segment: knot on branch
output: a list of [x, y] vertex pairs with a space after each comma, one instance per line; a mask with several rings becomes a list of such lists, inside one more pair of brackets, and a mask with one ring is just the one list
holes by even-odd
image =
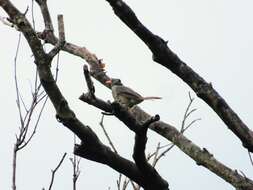
[[136, 133], [138, 133], [138, 135], [146, 135], [147, 130], [151, 124], [155, 122], [160, 120], [160, 117], [157, 113], [156, 115], [151, 117], [144, 122], [138, 129], [137, 131], [136, 129]]
[[197, 96], [201, 97], [206, 94], [208, 94], [213, 91], [213, 88], [212, 83], [197, 83], [195, 93], [196, 91]]
[[56, 110], [57, 110], [56, 118], [58, 122], [65, 123], [75, 120], [75, 115], [73, 111], [71, 110], [70, 109], [66, 100], [61, 100], [60, 104], [59, 105]]
[[146, 119], [148, 120], [144, 122], [143, 127], [144, 127], [148, 128], [149, 126], [150, 125], [155, 122], [160, 120], [160, 117], [157, 113], [156, 115], [151, 117], [148, 119]]
[[56, 43], [57, 45], [58, 40], [56, 36], [54, 34], [52, 29], [46, 29], [42, 32], [38, 32], [36, 33], [38, 37], [39, 38], [45, 41], [45, 43], [51, 43], [55, 45]]

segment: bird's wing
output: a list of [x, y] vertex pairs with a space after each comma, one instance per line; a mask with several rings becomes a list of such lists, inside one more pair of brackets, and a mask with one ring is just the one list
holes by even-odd
[[132, 99], [141, 99], [141, 100], [143, 99], [141, 95], [134, 91], [130, 88], [123, 86], [119, 86], [115, 87], [117, 88], [117, 94], [120, 96], [127, 96], [127, 98]]

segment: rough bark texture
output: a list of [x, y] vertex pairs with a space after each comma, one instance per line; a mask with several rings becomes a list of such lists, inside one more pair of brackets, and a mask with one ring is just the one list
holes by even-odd
[[253, 132], [243, 122], [239, 117], [229, 106], [226, 102], [212, 86], [210, 83], [208, 83], [191, 68], [187, 65], [173, 52], [169, 48], [166, 41], [165, 41], [160, 37], [154, 34], [145, 27], [138, 19], [135, 14], [128, 5], [121, 0], [106, 0], [112, 7], [116, 15], [148, 46], [148, 48], [152, 51], [153, 55], [153, 60], [158, 63], [162, 65], [171, 71], [179, 77], [195, 91], [196, 95], [208, 104], [219, 116], [228, 127], [241, 141], [244, 147], [248, 149], [251, 152], [253, 152]]
[[[122, 173], [130, 178], [146, 189], [164, 189], [168, 188], [163, 180], [154, 182], [158, 184], [163, 184], [163, 186], [154, 186], [149, 183], [153, 180], [148, 181], [147, 176], [143, 175], [143, 169], [142, 164], [145, 164], [143, 157], [145, 146], [145, 133], [137, 134], [137, 147], [142, 150], [139, 156], [135, 150], [136, 164], [121, 157], [113, 152], [106, 146], [101, 143], [97, 136], [90, 127], [81, 123], [69, 107], [67, 102], [55, 82], [50, 69], [51, 62], [54, 56], [61, 48], [62, 40], [58, 40], [54, 35], [49, 12], [46, 5], [46, 1], [36, 0], [40, 5], [45, 23], [45, 31], [41, 33], [36, 34], [27, 20], [12, 4], [9, 0], [0, 0], [0, 5], [6, 12], [9, 16], [11, 21], [16, 25], [25, 37], [33, 53], [41, 82], [44, 88], [55, 108], [57, 120], [78, 136], [82, 140], [82, 145], [76, 145], [75, 154], [94, 161], [105, 164]], [[183, 62], [168, 48], [166, 43], [159, 37], [153, 34], [140, 23], [135, 15], [132, 11], [124, 2], [117, 0], [108, 0], [117, 15], [146, 43], [153, 53], [153, 59], [166, 67], [176, 74], [195, 90], [198, 96], [204, 100], [213, 108], [229, 127], [242, 141], [247, 148], [252, 152], [252, 133], [234, 112], [229, 107], [226, 103], [212, 87], [211, 85], [205, 82], [202, 78]], [[202, 165], [232, 185], [237, 189], [246, 190], [253, 190], [253, 182], [249, 179], [239, 174], [218, 161], [206, 149], [202, 149], [188, 139], [174, 127], [161, 121], [157, 121], [150, 124], [149, 127], [164, 137], [171, 141], [195, 161], [198, 165]], [[103, 110], [111, 112], [132, 130], [137, 133], [140, 124], [150, 119], [150, 116], [142, 110], [136, 107], [130, 111], [122, 108], [116, 104], [109, 104], [93, 96], [83, 94], [80, 99]], [[106, 86], [106, 80], [111, 79], [105, 73], [103, 69], [103, 63], [93, 54], [83, 47], [82, 48], [70, 43], [65, 43], [62, 49], [71, 53], [81, 57], [89, 63], [91, 75]], [[41, 42], [39, 37], [56, 46], [49, 54], [45, 53], [42, 47]]]
[[[73, 111], [69, 108], [68, 104], [57, 85], [50, 70], [51, 62], [53, 58], [60, 50], [63, 44], [64, 37], [60, 37], [61, 41], [56, 43], [56, 45], [48, 54], [44, 52], [42, 45], [34, 30], [32, 28], [30, 24], [23, 14], [21, 14], [9, 0], [0, 0], [0, 4], [9, 16], [11, 20], [19, 29], [25, 37], [34, 55], [36, 65], [41, 83], [55, 108], [57, 120], [78, 136], [82, 143], [81, 145], [76, 145], [74, 153], [84, 158], [105, 164], [125, 175], [140, 185], [145, 189], [151, 190], [162, 189], [155, 184], [161, 184], [158, 180], [162, 178], [157, 178], [151, 182], [133, 162], [123, 158], [110, 150], [110, 148], [101, 143], [99, 139], [89, 126], [82, 124], [75, 115]], [[164, 179], [165, 185], [164, 189], [168, 189], [168, 184]], [[64, 32], [61, 31], [58, 33], [64, 35]], [[46, 1], [40, 1], [40, 3], [46, 3]], [[63, 24], [59, 28], [63, 28]]]

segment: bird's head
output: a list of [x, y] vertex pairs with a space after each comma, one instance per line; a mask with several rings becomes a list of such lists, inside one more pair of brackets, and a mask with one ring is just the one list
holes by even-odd
[[113, 78], [109, 80], [108, 80], [104, 83], [109, 84], [112, 86], [117, 85], [121, 86], [124, 84], [122, 84], [120, 79]]

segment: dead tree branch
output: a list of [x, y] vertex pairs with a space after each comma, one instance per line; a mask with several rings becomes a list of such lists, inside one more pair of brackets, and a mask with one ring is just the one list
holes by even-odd
[[108, 165], [117, 171], [127, 176], [142, 186], [142, 187], [147, 188], [149, 184], [145, 179], [140, 171], [134, 163], [121, 157], [112, 151], [106, 146], [101, 143], [97, 136], [92, 130], [89, 126], [82, 124], [76, 117], [73, 111], [69, 107], [67, 102], [63, 96], [56, 83], [50, 70], [51, 60], [47, 53], [44, 52], [42, 45], [40, 41], [37, 37], [36, 32], [32, 28], [29, 22], [23, 14], [8, 0], [0, 0], [0, 5], [5, 11], [9, 16], [12, 21], [16, 24], [21, 31], [25, 37], [33, 53], [37, 67], [41, 83], [53, 105], [56, 111], [56, 116], [57, 120], [78, 136], [81, 141], [81, 145], [76, 145], [74, 153], [84, 158]]
[[161, 118], [157, 115], [154, 117], [152, 117], [146, 121], [143, 125], [138, 127], [137, 129], [138, 129], [135, 133], [135, 141], [133, 157], [137, 166], [143, 174], [148, 182], [149, 180], [150, 182], [150, 186], [146, 189], [157, 189], [164, 190], [168, 189], [168, 184], [157, 172], [154, 167], [150, 165], [147, 161], [145, 154], [145, 150], [147, 139], [147, 131], [150, 124], [155, 122], [159, 120]]
[[[80, 164], [81, 158], [77, 158], [77, 157], [74, 153], [72, 158], [70, 158], [71, 164], [72, 162], [73, 172], [73, 176], [72, 180], [73, 184], [73, 190], [76, 190], [76, 187], [77, 181], [81, 172], [80, 169]], [[74, 134], [74, 149], [75, 147], [76, 141], [76, 137]]]
[[213, 87], [210, 83], [207, 82], [185, 63], [173, 52], [169, 48], [166, 41], [165, 41], [160, 37], [154, 34], [139, 21], [137, 17], [133, 11], [124, 1], [120, 0], [105, 0], [110, 4], [113, 9], [115, 14], [146, 44], [153, 54], [153, 60], [158, 63], [165, 67], [175, 74], [180, 78], [193, 89], [197, 96], [207, 103], [218, 115], [228, 127], [241, 141], [244, 147], [248, 149], [251, 152], [253, 152], [253, 131], [248, 128], [239, 117]]
[[[155, 126], [153, 125], [150, 126], [150, 129], [153, 130], [173, 143], [185, 153], [194, 160], [198, 163], [204, 163], [200, 165], [205, 167], [229, 183], [233, 184], [235, 186], [241, 186], [244, 182], [250, 186], [252, 185], [241, 176], [236, 177], [238, 176], [234, 171], [218, 161], [218, 160], [204, 156], [202, 149], [193, 143], [179, 132], [176, 128], [169, 124], [162, 122], [157, 122]], [[67, 42], [64, 47], [63, 50], [69, 53], [77, 56], [82, 58], [87, 61], [92, 71], [91, 75], [105, 86], [109, 87], [105, 82], [112, 77], [107, 76], [105, 72], [101, 68], [101, 61], [94, 54], [90, 52], [87, 48], [78, 46], [74, 44]], [[87, 103], [105, 111], [106, 112], [112, 112], [112, 107], [106, 102], [100, 99], [96, 98], [96, 100], [91, 100], [87, 94], [82, 94], [79, 99]], [[142, 121], [151, 116], [145, 112], [138, 107], [133, 111], [133, 115], [135, 115], [136, 119]], [[45, 38], [48, 43], [55, 44], [56, 42], [55, 40], [47, 36]], [[224, 167], [227, 172], [223, 172]], [[185, 148], [190, 146], [190, 148]], [[229, 174], [232, 172], [232, 175]]]
[[[44, 52], [40, 41], [37, 37], [37, 35], [23, 14], [20, 13], [12, 4], [9, 0], [0, 0], [0, 6], [6, 11], [9, 16], [11, 21], [20, 29], [26, 38], [33, 53], [38, 70], [41, 83], [49, 97], [55, 108], [57, 113], [57, 119], [78, 136], [83, 142], [81, 145], [76, 145], [75, 153], [89, 159], [108, 165], [116, 170], [134, 178], [133, 180], [145, 187], [146, 185], [138, 168], [136, 168], [135, 164], [116, 155], [107, 147], [102, 144], [89, 126], [85, 126], [76, 118], [74, 113], [69, 107], [67, 102], [61, 93], [53, 78], [50, 68], [51, 61], [46, 53]], [[252, 183], [250, 179], [245, 178], [219, 162], [205, 149], [201, 149], [185, 137], [174, 127], [165, 123], [159, 121], [150, 125], [150, 129], [154, 130], [175, 144], [184, 152], [194, 159], [199, 165], [202, 165], [218, 175], [238, 189], [248, 190], [252, 188]], [[90, 64], [92, 76], [93, 76], [103, 83], [109, 79], [103, 70], [104, 66], [99, 59], [97, 59], [95, 55], [90, 53], [86, 48], [80, 48], [72, 44], [67, 44], [64, 45], [63, 49], [82, 57]], [[136, 121], [143, 121], [151, 117], [137, 107], [130, 115], [127, 111], [119, 108], [118, 113], [114, 114], [128, 126], [136, 125]], [[155, 52], [154, 60], [166, 60], [171, 53], [172, 52]], [[116, 9], [126, 5], [121, 1], [113, 0], [115, 1], [110, 1], [112, 6], [116, 6]], [[188, 79], [196, 76], [187, 76], [184, 71], [183, 79]], [[57, 44], [57, 39], [47, 39], [53, 44]], [[198, 87], [197, 91], [199, 96], [200, 94], [199, 89], [205, 88], [197, 83]], [[181, 70], [189, 72], [183, 63]], [[167, 44], [163, 40], [159, 45], [163, 45]], [[42, 38], [46, 38], [48, 36], [38, 35]], [[178, 71], [178, 67], [176, 65], [174, 71]], [[175, 58], [177, 60], [176, 54], [172, 54]], [[155, 40], [160, 40], [160, 38], [155, 38]], [[210, 92], [208, 88], [207, 88], [206, 92]], [[137, 18], [133, 17], [134, 22]], [[110, 104], [109, 106], [105, 108], [111, 108]], [[153, 48], [152, 44], [148, 45]], [[125, 9], [122, 9], [123, 14]], [[130, 128], [135, 131], [131, 126]]]
[[52, 186], [54, 182], [55, 175], [57, 171], [60, 167], [64, 160], [67, 154], [68, 153], [64, 153], [64, 154], [61, 159], [59, 163], [58, 164], [55, 169], [52, 170], [52, 172], [50, 184], [48, 190], [51, 190]]

